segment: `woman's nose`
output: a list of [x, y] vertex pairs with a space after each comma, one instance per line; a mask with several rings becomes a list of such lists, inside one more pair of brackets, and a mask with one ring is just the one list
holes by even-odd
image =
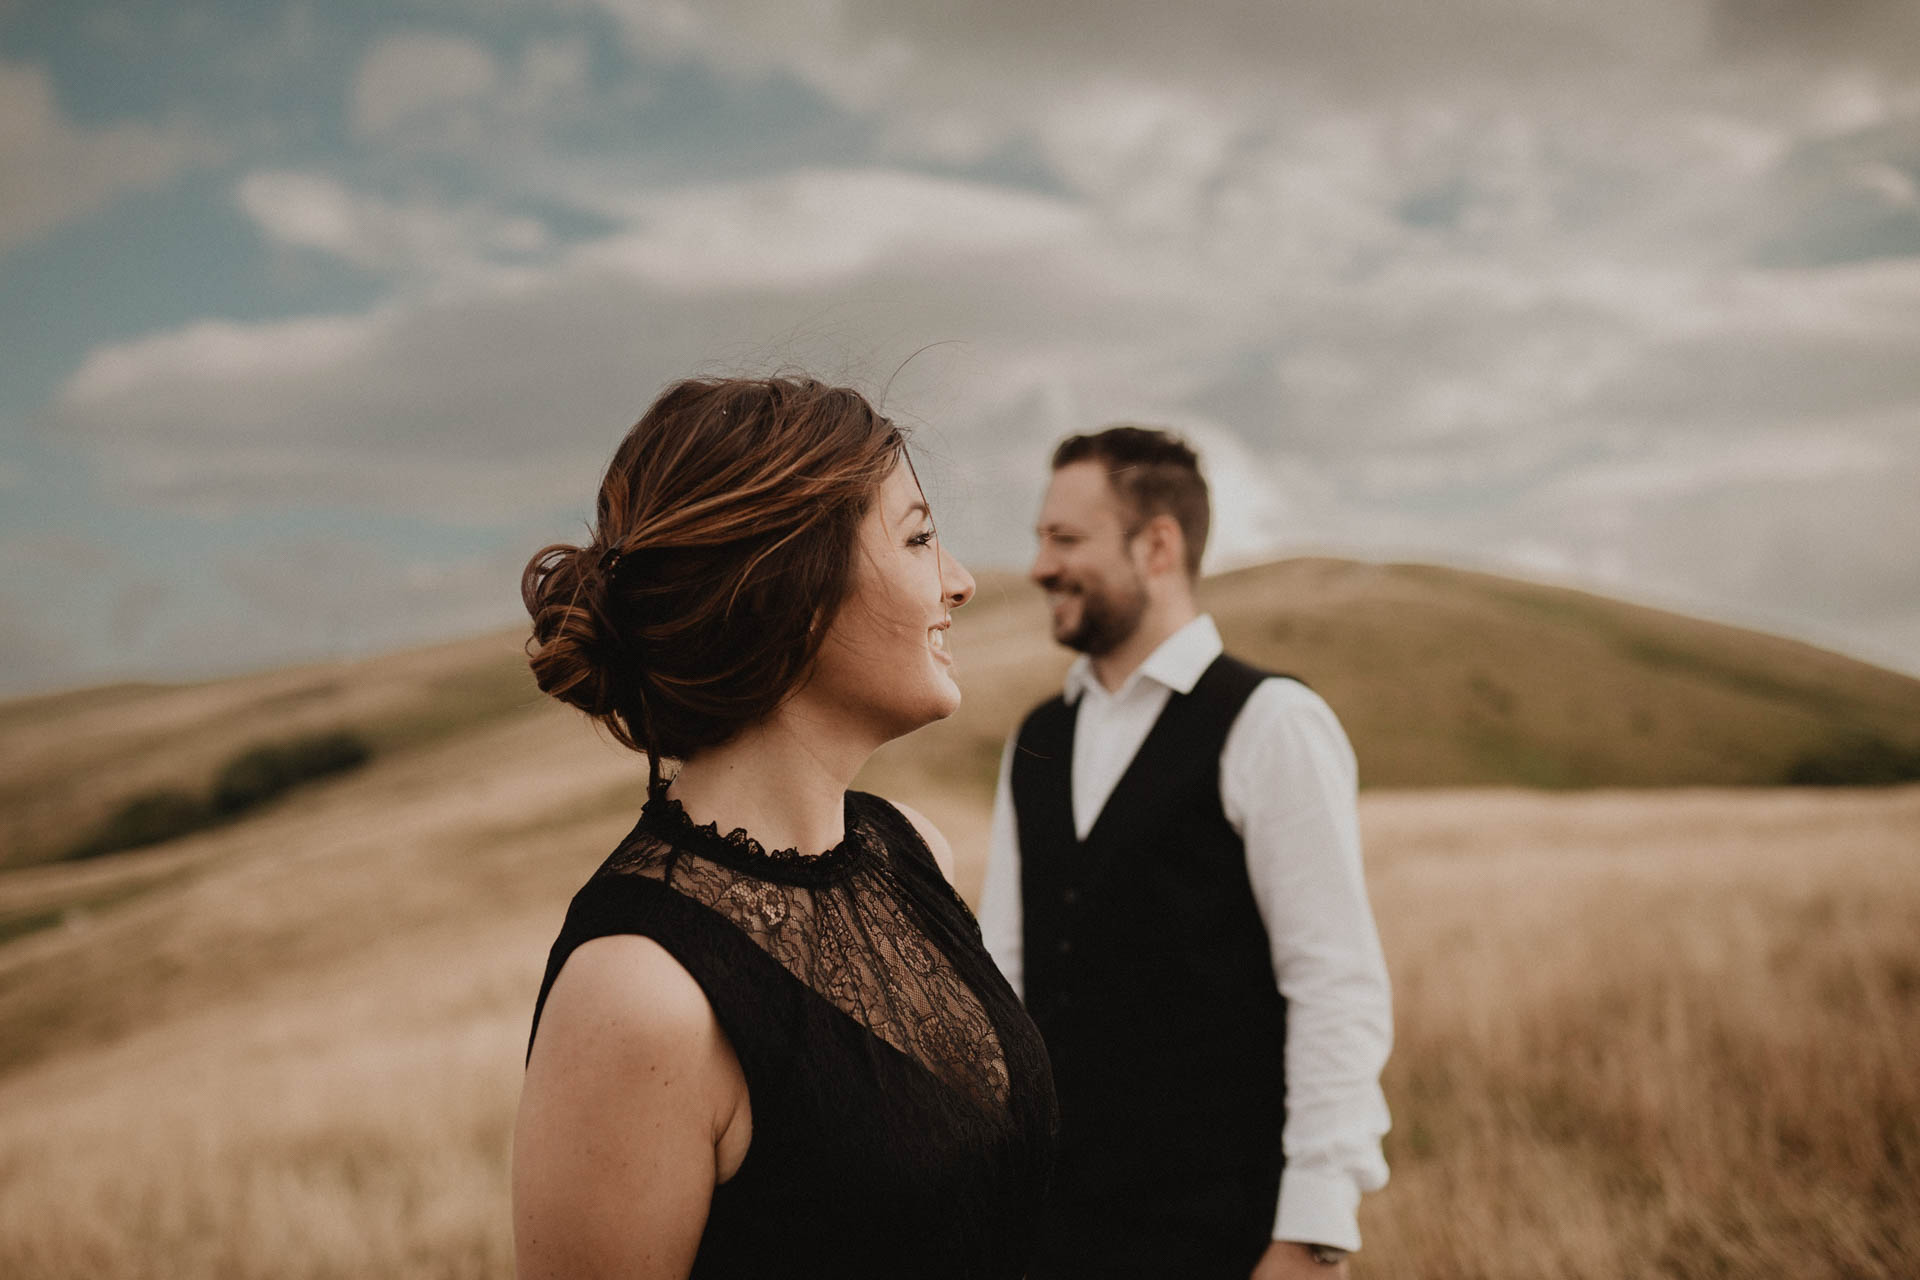
[[943, 598], [951, 608], [957, 608], [968, 602], [974, 595], [976, 588], [975, 580], [962, 563], [942, 548], [942, 582]]

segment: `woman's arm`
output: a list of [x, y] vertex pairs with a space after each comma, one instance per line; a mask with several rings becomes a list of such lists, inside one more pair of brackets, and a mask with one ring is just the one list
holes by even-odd
[[738, 1169], [752, 1131], [747, 1089], [740, 1066], [697, 982], [657, 942], [638, 936], [608, 936], [585, 942], [568, 958], [547, 999], [525, 1077], [514, 1142], [513, 1189], [517, 1268], [521, 1280], [610, 1277], [683, 1280], [691, 1269], [715, 1186]]

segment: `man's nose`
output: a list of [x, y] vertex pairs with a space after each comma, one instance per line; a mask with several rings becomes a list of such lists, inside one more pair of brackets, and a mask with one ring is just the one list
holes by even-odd
[[1029, 570], [1029, 579], [1042, 587], [1048, 586], [1059, 570], [1055, 558], [1044, 545], [1037, 552]]

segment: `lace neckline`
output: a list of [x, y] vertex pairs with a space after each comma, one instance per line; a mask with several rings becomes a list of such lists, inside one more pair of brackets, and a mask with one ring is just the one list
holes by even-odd
[[844, 807], [845, 834], [839, 843], [819, 854], [804, 854], [793, 848], [769, 850], [741, 827], [722, 835], [716, 822], [695, 824], [680, 801], [668, 795], [664, 787], [651, 792], [642, 812], [642, 824], [678, 848], [697, 854], [714, 862], [767, 879], [791, 883], [814, 884], [830, 882], [848, 873], [862, 858], [866, 847], [856, 825], [852, 793], [848, 793]]

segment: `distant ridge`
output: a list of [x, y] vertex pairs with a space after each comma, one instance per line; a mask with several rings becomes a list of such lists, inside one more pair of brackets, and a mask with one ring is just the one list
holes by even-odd
[[[1215, 616], [1230, 650], [1256, 664], [1302, 678], [1334, 706], [1356, 747], [1364, 787], [1515, 785], [1552, 788], [1776, 785], [1787, 781], [1796, 764], [1870, 743], [1920, 753], [1920, 680], [1792, 640], [1559, 587], [1477, 572], [1417, 564], [1375, 564], [1328, 558], [1299, 558], [1264, 564], [1207, 579], [1200, 585], [1201, 605]], [[989, 776], [1007, 731], [1027, 707], [1057, 691], [1069, 657], [1048, 642], [1037, 589], [1009, 575], [987, 579], [955, 645], [968, 700], [956, 718], [888, 748], [888, 756], [945, 759], [957, 773]]]
[[[1802, 643], [1567, 589], [1450, 568], [1301, 557], [1243, 569], [1203, 581], [1201, 595], [1234, 652], [1267, 668], [1297, 675], [1328, 699], [1353, 737], [1366, 787], [1516, 785], [1547, 788], [1772, 785], [1786, 781], [1797, 762], [1869, 743], [1920, 753], [1920, 681]], [[44, 861], [115, 804], [156, 785], [202, 786], [221, 761], [258, 740], [346, 727], [366, 737], [378, 755], [408, 752], [520, 716], [572, 716], [533, 689], [516, 630], [356, 662], [314, 665], [183, 686], [120, 685], [0, 702], [0, 867]], [[988, 574], [957, 622], [953, 646], [967, 701], [956, 717], [887, 747], [869, 768], [863, 786], [925, 778], [973, 789], [990, 788], [1003, 739], [1027, 708], [1057, 690], [1069, 656], [1048, 640], [1039, 592], [1015, 574]]]

